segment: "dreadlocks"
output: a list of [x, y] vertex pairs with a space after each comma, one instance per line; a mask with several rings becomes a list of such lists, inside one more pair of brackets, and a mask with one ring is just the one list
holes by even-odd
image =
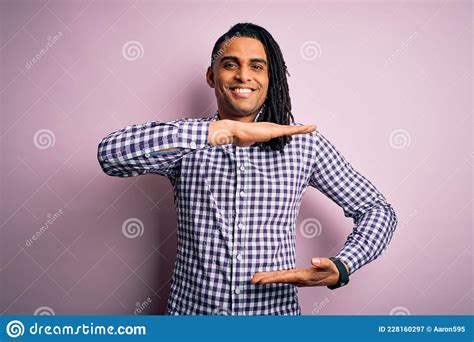
[[[211, 67], [222, 53], [224, 48], [229, 45], [233, 37], [245, 37], [257, 39], [263, 44], [268, 59], [269, 77], [269, 85], [266, 99], [263, 106], [263, 111], [256, 121], [261, 122], [270, 122], [278, 124], [287, 125], [295, 121], [291, 112], [291, 103], [286, 75], [290, 76], [281, 51], [279, 46], [270, 33], [262, 27], [251, 23], [238, 23], [233, 26], [217, 40], [212, 51], [211, 60]], [[269, 146], [271, 149], [283, 152], [284, 146], [292, 140], [292, 136], [283, 136], [274, 138], [267, 142], [262, 142], [254, 144], [264, 150]]]

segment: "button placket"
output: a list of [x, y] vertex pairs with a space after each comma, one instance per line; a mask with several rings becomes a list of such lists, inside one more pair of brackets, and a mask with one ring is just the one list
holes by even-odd
[[[241, 171], [242, 179], [241, 178], [242, 183], [246, 190], [246, 194], [245, 201], [241, 205], [242, 220], [239, 221], [240, 245], [240, 250], [237, 258], [240, 264], [244, 265], [245, 261], [245, 255], [246, 245], [248, 233], [249, 218], [250, 216], [248, 212], [249, 205], [252, 200], [252, 189], [250, 180], [249, 175], [251, 168], [249, 167], [250, 163], [250, 147], [244, 147], [242, 150], [242, 165], [243, 167]], [[242, 279], [240, 279], [241, 283], [246, 287], [249, 281], [246, 276], [244, 271], [242, 273]]]
[[[236, 158], [235, 163], [236, 175], [236, 198], [235, 209], [238, 214], [236, 216], [234, 222], [234, 245], [232, 262], [234, 266], [234, 270], [242, 267], [243, 264], [245, 243], [247, 215], [247, 206], [250, 194], [250, 188], [248, 188], [247, 175], [248, 171], [247, 164], [249, 151], [248, 147], [236, 147]], [[247, 283], [246, 279], [240, 278], [233, 278], [234, 290], [234, 296], [233, 300], [235, 312], [237, 313], [239, 309], [239, 304], [244, 300], [240, 297], [244, 291], [245, 284]], [[235, 272], [232, 276], [235, 277]], [[243, 274], [246, 272], [240, 272]]]
[[243, 290], [241, 284], [241, 279], [237, 278], [236, 270], [241, 267], [241, 262], [243, 258], [241, 244], [242, 246], [242, 238], [245, 216], [242, 209], [245, 205], [245, 202], [247, 198], [247, 190], [245, 187], [245, 157], [244, 148], [236, 146], [235, 151], [236, 188], [235, 207], [236, 216], [235, 216], [233, 234], [233, 243], [232, 262], [234, 266], [232, 274], [233, 297], [232, 302], [234, 311], [237, 315], [239, 308], [239, 304], [241, 300], [240, 296]]

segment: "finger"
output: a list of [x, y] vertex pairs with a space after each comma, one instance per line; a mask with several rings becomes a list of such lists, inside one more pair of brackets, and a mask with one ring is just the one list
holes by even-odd
[[274, 271], [268, 271], [266, 272], [258, 272], [254, 274], [251, 280], [252, 283], [255, 284], [257, 283], [263, 278], [275, 275], [277, 273]]
[[300, 277], [295, 273], [287, 273], [285, 274], [280, 274], [269, 276], [262, 278], [259, 282], [260, 284], [277, 283], [295, 283], [300, 281]]
[[313, 124], [309, 125], [305, 125], [302, 127], [305, 127], [305, 131], [307, 132], [311, 132], [317, 129], [317, 126]]
[[251, 279], [252, 283], [256, 283], [260, 281], [262, 279], [267, 277], [276, 276], [280, 276], [282, 275], [296, 273], [300, 271], [302, 271], [298, 269], [292, 269], [288, 270], [271, 271], [261, 272], [256, 272]]
[[267, 276], [279, 274], [288, 273], [297, 272], [301, 270], [299, 269], [287, 269], [287, 270], [269, 271], [260, 272], [256, 272], [255, 275], [262, 276]]
[[286, 283], [296, 285], [300, 284], [311, 283], [314, 279], [314, 270], [310, 269], [295, 269], [290, 272], [278, 274], [271, 276], [265, 277], [258, 282], [263, 284], [267, 283]]
[[316, 125], [303, 125], [299, 126], [286, 126], [283, 130], [283, 134], [281, 135], [287, 135], [304, 134], [312, 132], [316, 129]]
[[285, 131], [289, 134], [295, 134], [302, 133], [308, 131], [312, 131], [316, 129], [316, 125], [283, 125]]
[[256, 273], [255, 273], [251, 279], [252, 284], [254, 284], [258, 283], [260, 279], [264, 277], [264, 275]]
[[268, 271], [270, 272], [259, 272], [255, 273], [251, 280], [251, 281], [253, 284], [257, 284], [260, 280], [266, 277], [274, 276], [277, 273], [273, 271]]

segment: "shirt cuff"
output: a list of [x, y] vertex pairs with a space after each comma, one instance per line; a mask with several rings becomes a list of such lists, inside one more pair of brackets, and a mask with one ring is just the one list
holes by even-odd
[[208, 142], [209, 127], [210, 123], [209, 121], [184, 120], [186, 121], [179, 121], [167, 123], [165, 125], [170, 125], [171, 129], [166, 129], [166, 134], [162, 134], [154, 139], [152, 146], [149, 146], [149, 149], [145, 149], [145, 154], [154, 156], [159, 155], [172, 154], [177, 152], [172, 150], [168, 151], [163, 151], [161, 150], [175, 149], [179, 149], [180, 152], [189, 152], [211, 146]]
[[351, 262], [352, 259], [347, 256], [347, 252], [344, 249], [342, 250], [334, 257], [342, 261], [348, 266], [349, 270], [348, 275], [352, 274], [355, 270], [355, 264], [352, 260]]
[[210, 121], [185, 121], [179, 124], [178, 135], [178, 147], [193, 149], [201, 149], [206, 147], [209, 145], [208, 141], [209, 129]]

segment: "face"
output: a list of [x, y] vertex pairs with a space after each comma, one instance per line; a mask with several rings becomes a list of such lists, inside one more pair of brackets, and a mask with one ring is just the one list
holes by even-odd
[[246, 37], [236, 37], [234, 36], [221, 44], [222, 52], [218, 57], [212, 66], [207, 69], [207, 81], [210, 87], [215, 88], [215, 93], [217, 100], [218, 108], [221, 118], [233, 118], [237, 119], [249, 116], [256, 115], [265, 101], [267, 95], [269, 80], [268, 63], [267, 58], [263, 44], [259, 40]]

